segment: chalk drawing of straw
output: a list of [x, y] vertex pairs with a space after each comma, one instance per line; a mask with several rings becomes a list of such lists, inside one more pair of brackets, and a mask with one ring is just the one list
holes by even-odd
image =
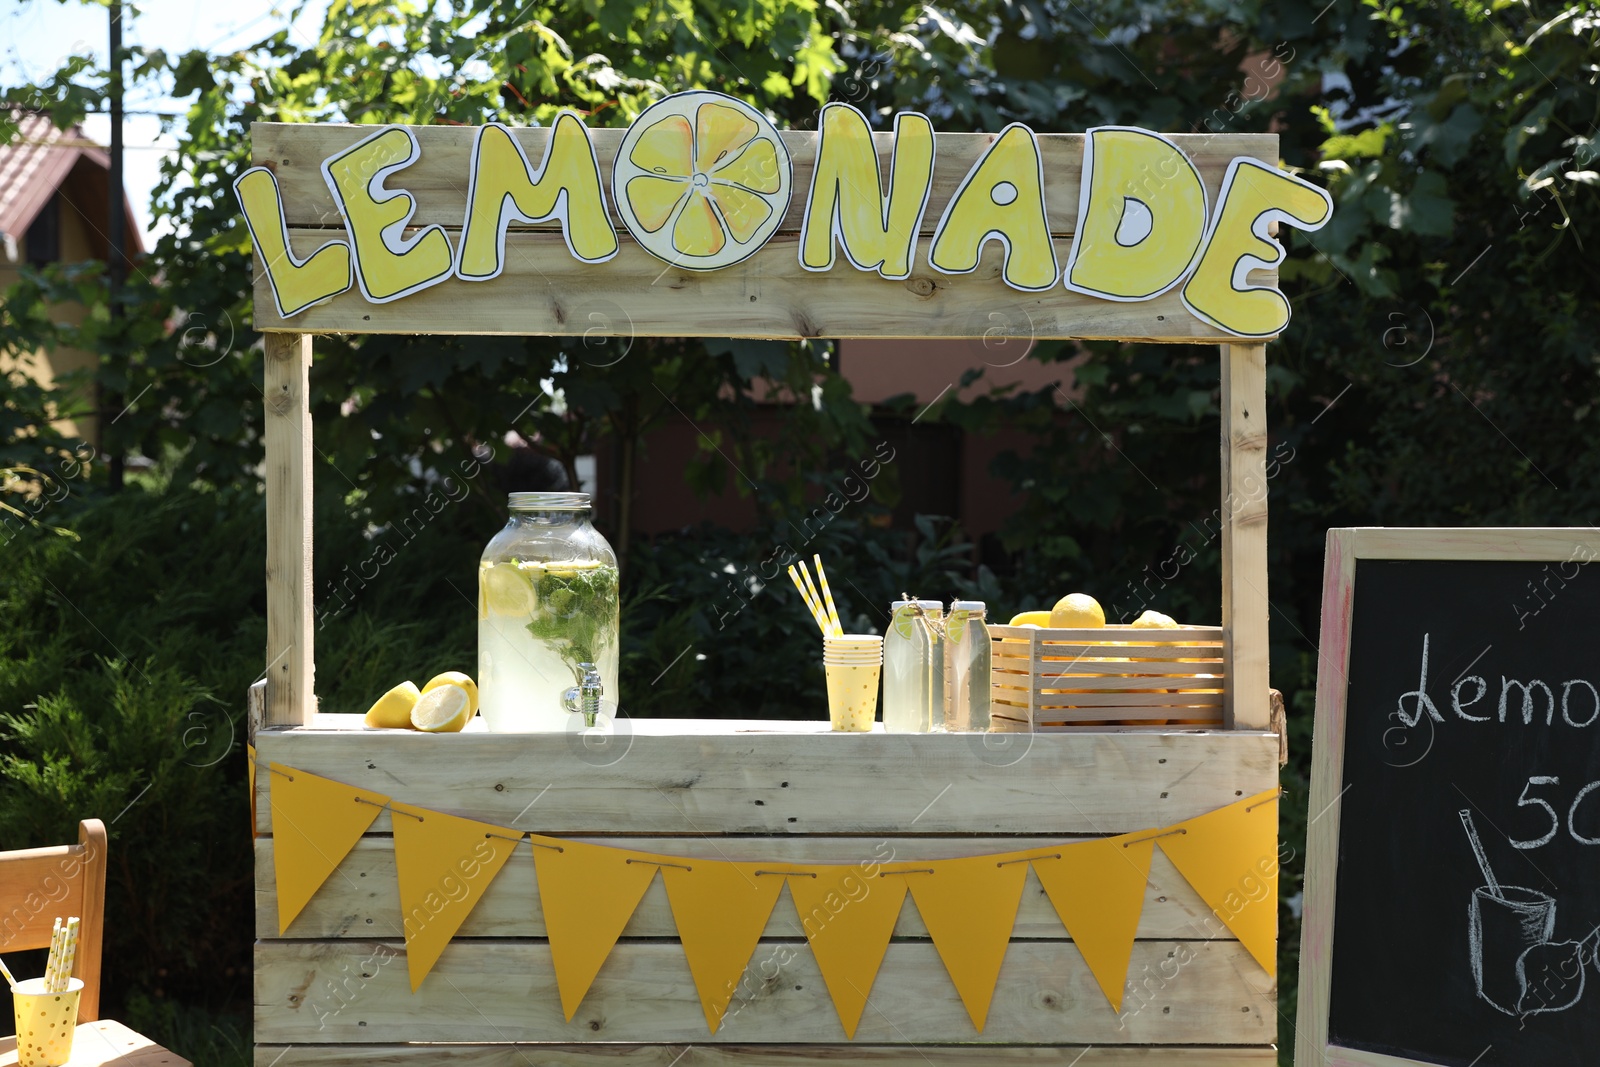
[[1557, 902], [1545, 893], [1527, 888], [1501, 884], [1494, 874], [1468, 809], [1458, 812], [1486, 884], [1473, 890], [1469, 912], [1469, 951], [1477, 996], [1498, 1010], [1514, 1017], [1566, 1010], [1582, 999], [1586, 965], [1595, 958], [1596, 946], [1600, 941], [1600, 927], [1581, 941], [1553, 942]]

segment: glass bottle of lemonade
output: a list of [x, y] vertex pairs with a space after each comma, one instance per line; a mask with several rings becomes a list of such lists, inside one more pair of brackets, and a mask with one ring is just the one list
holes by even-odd
[[593, 711], [595, 678], [598, 674], [600, 713], [607, 721], [615, 714], [618, 697], [619, 643], [619, 575], [613, 549], [590, 523], [590, 497], [583, 493], [510, 493], [509, 522], [488, 544], [479, 563], [478, 677], [482, 715], [490, 732], [564, 731], [575, 721], [584, 726], [583, 709]]

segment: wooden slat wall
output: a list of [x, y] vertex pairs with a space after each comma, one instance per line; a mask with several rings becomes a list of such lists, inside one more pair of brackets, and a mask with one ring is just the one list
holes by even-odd
[[1270, 1047], [1195, 1048], [1173, 1047], [1116, 1048], [1101, 1046], [942, 1046], [927, 1044], [891, 1046], [795, 1045], [764, 1046], [636, 1045], [621, 1043], [597, 1046], [541, 1045], [534, 1051], [523, 1045], [399, 1046], [257, 1045], [254, 1067], [513, 1067], [794, 1067], [799, 1063], [820, 1062], [836, 1067], [887, 1067], [910, 1064], [932, 1067], [1270, 1067], [1277, 1062], [1277, 1051]]
[[[973, 1029], [909, 897], [855, 1041], [846, 1043], [785, 889], [722, 1029], [709, 1036], [658, 878], [571, 1024], [561, 1018], [528, 845], [521, 846], [417, 994], [408, 991], [388, 815], [358, 844], [283, 938], [276, 936], [268, 773], [259, 773], [257, 862], [256, 1063], [477, 1067], [707, 1064], [752, 1067], [815, 1059], [844, 1064], [1081, 1064], [1198, 1067], [1271, 1063], [1276, 1030], [1275, 987], [1157, 849], [1121, 1015], [1111, 1010], [1031, 872], [985, 1033]], [[562, 735], [422, 735], [337, 729], [264, 730], [256, 736], [260, 757], [385, 793], [407, 802], [531, 829], [676, 855], [799, 861], [906, 860], [989, 853], [1170, 823], [1274, 786], [1276, 738], [1264, 733], [1035, 735], [1009, 750], [983, 747], [982, 737], [896, 735], [640, 733], [617, 762], [595, 767]]]
[[[633, 736], [625, 755], [607, 767], [585, 762], [581, 740], [563, 735], [418, 734], [407, 731], [267, 730], [257, 733], [258, 756], [426, 807], [545, 833], [710, 835], [715, 834], [1102, 834], [1173, 824], [1277, 783], [1277, 737], [1269, 732], [1035, 735], [996, 749], [990, 735], [800, 734]], [[258, 831], [272, 832], [268, 773], [257, 773]], [[373, 832], [388, 832], [393, 824], [385, 811], [373, 825]]]

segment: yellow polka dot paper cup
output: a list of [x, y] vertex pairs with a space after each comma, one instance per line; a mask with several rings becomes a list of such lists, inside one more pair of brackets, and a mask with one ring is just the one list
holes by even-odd
[[46, 992], [44, 977], [18, 982], [13, 992], [17, 1042], [17, 1067], [63, 1067], [71, 1058], [80, 996], [84, 982], [75, 978], [69, 979], [67, 991], [57, 993]]
[[824, 659], [832, 730], [846, 732], [866, 732], [871, 730], [876, 717], [882, 658], [882, 637], [878, 635], [844, 635], [826, 637], [824, 641]]

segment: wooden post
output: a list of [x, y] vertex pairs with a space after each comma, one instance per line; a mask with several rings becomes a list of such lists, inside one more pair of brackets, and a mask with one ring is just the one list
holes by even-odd
[[1221, 509], [1222, 615], [1226, 679], [1224, 722], [1229, 729], [1270, 730], [1267, 568], [1267, 486], [1266, 473], [1265, 348], [1264, 344], [1222, 345], [1221, 402]]
[[264, 403], [265, 413], [265, 469], [267, 521], [267, 610], [266, 725], [306, 725], [314, 711], [314, 676], [312, 606], [312, 485], [308, 374], [312, 358], [310, 334], [269, 333], [265, 335]]

